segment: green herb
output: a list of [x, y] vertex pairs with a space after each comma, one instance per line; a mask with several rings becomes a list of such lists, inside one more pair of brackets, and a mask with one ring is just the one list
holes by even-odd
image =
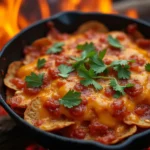
[[87, 52], [95, 50], [95, 47], [93, 43], [92, 42], [90, 43], [81, 44], [77, 45], [77, 47], [76, 48], [80, 50], [89, 51]]
[[130, 69], [129, 71], [130, 65], [129, 67], [129, 62], [134, 62], [134, 60], [115, 60], [117, 61], [113, 61], [110, 65], [109, 67], [113, 67], [113, 69], [117, 71], [118, 74], [117, 75], [119, 79], [129, 79], [131, 74]]
[[108, 41], [110, 45], [116, 48], [122, 48], [123, 47], [119, 41], [115, 38], [114, 38], [110, 35], [108, 35]]
[[29, 76], [26, 76], [25, 81], [27, 83], [27, 87], [32, 88], [36, 87], [40, 87], [43, 83], [43, 81], [44, 73], [38, 74], [38, 75], [32, 72]]
[[107, 67], [102, 60], [104, 57], [106, 53], [106, 50], [104, 50], [100, 52], [99, 55], [96, 55], [91, 58], [90, 66], [97, 74], [100, 73], [104, 72], [107, 68]]
[[42, 68], [45, 64], [46, 62], [47, 61], [43, 58], [44, 59], [38, 59], [37, 66], [38, 69]]
[[78, 58], [72, 57], [71, 58], [76, 61], [73, 65], [76, 69], [77, 68], [82, 64], [87, 61], [87, 59], [92, 57], [92, 56], [96, 55], [96, 51], [93, 43], [88, 43], [90, 44], [86, 43], [82, 45], [78, 45], [77, 48], [78, 49], [83, 50], [82, 54], [81, 52], [81, 57], [76, 57]]
[[81, 93], [80, 92], [76, 92], [76, 91], [71, 90], [69, 91], [68, 91], [66, 95], [62, 98], [59, 100], [60, 104], [61, 104], [68, 108], [73, 108], [71, 107], [77, 106], [81, 103], [82, 99], [81, 101]]
[[63, 42], [59, 42], [57, 43], [56, 43], [51, 47], [48, 49], [46, 53], [48, 54], [57, 53], [61, 52], [62, 50], [63, 45], [64, 47], [64, 43]]
[[110, 85], [113, 89], [113, 90], [117, 91], [116, 92], [114, 96], [115, 98], [119, 98], [120, 96], [125, 95], [124, 89], [127, 88], [132, 87], [135, 85], [130, 83], [129, 83], [124, 86], [119, 85], [119, 84], [115, 78], [110, 80]]
[[71, 66], [63, 65], [63, 64], [59, 66], [58, 69], [60, 72], [59, 76], [64, 77], [62, 78], [66, 78], [70, 75], [68, 74], [74, 70]]
[[102, 89], [102, 87], [99, 83], [94, 80], [94, 78], [96, 78], [97, 77], [94, 71], [95, 70], [89, 69], [91, 70], [87, 70], [83, 64], [81, 65], [80, 66], [77, 71], [78, 71], [79, 76], [83, 78], [85, 78], [79, 82], [81, 83], [81, 84], [85, 86], [92, 85], [94, 86], [96, 90], [98, 90]]
[[147, 63], [145, 66], [145, 70], [149, 72], [150, 72], [150, 63]]

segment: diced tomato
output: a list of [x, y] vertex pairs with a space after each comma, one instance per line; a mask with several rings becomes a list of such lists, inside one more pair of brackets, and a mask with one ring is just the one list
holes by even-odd
[[148, 39], [138, 39], [136, 42], [138, 46], [144, 49], [149, 50], [150, 50], [150, 40]]
[[106, 134], [107, 134], [108, 130], [108, 127], [107, 126], [100, 123], [96, 120], [94, 120], [94, 122], [93, 120], [89, 126], [89, 131], [92, 136], [96, 136], [97, 135], [102, 136]]
[[[134, 55], [130, 56], [130, 58], [131, 59], [135, 60], [138, 65], [143, 66], [145, 63], [145, 59], [141, 58], [140, 59], [137, 55]], [[131, 65], [132, 67], [132, 62]], [[135, 64], [134, 62], [133, 64]]]
[[112, 97], [115, 93], [115, 91], [111, 88], [113, 87], [106, 87], [104, 92], [105, 96], [110, 97]]
[[25, 94], [30, 95], [35, 95], [39, 93], [40, 92], [40, 88], [29, 88], [26, 86], [25, 86], [23, 91], [24, 91]]
[[18, 106], [23, 100], [24, 99], [20, 96], [15, 96], [7, 100], [9, 104], [9, 100], [11, 103], [11, 107], [13, 108], [18, 107]]
[[105, 60], [103, 60], [106, 65], [110, 65], [112, 62], [110, 59], [106, 58], [103, 59]]
[[102, 136], [98, 136], [95, 140], [98, 142], [105, 144], [110, 144], [114, 139], [115, 141], [115, 135], [112, 133], [114, 132], [110, 133], [106, 135], [101, 137]]
[[124, 120], [123, 119], [128, 113], [126, 107], [124, 105], [124, 101], [120, 99], [118, 99], [114, 101], [111, 106], [112, 110], [113, 116], [120, 120]]
[[56, 56], [55, 61], [56, 66], [58, 66], [62, 64], [67, 64], [67, 58], [66, 58], [63, 56]]
[[121, 41], [125, 40], [125, 35], [123, 34], [119, 34], [118, 36], [117, 34], [117, 39]]
[[56, 79], [60, 76], [58, 76], [59, 72], [58, 70], [51, 68], [49, 68], [48, 73], [51, 79]]
[[84, 115], [85, 110], [85, 106], [81, 104], [79, 106], [75, 106], [75, 107], [69, 109], [70, 114], [75, 117], [80, 117]]
[[65, 85], [65, 81], [61, 80], [58, 80], [57, 82], [57, 86], [60, 87], [64, 85]]
[[105, 34], [101, 34], [99, 40], [101, 43], [106, 43], [107, 41], [107, 36]]
[[135, 24], [130, 24], [129, 26], [128, 24], [127, 31], [130, 35], [131, 34], [135, 33], [137, 30], [137, 25]]
[[132, 71], [139, 72], [137, 73], [141, 72], [140, 66], [136, 63], [131, 63], [130, 66], [130, 70]]
[[86, 87], [82, 85], [79, 83], [77, 83], [74, 87], [75, 90], [80, 92], [84, 90]]
[[43, 124], [43, 120], [38, 120], [33, 124], [38, 127], [42, 125]]
[[11, 82], [19, 89], [20, 89], [24, 88], [25, 84], [26, 83], [22, 80], [18, 78], [15, 78], [11, 79]]
[[44, 75], [42, 88], [44, 86], [45, 86], [49, 85], [51, 80], [49, 75]]
[[80, 139], [84, 139], [86, 135], [86, 130], [85, 129], [80, 127], [79, 129], [79, 127], [74, 129], [73, 130], [71, 133], [71, 137], [74, 138]]
[[135, 97], [140, 95], [143, 91], [143, 87], [138, 80], [135, 80], [131, 82], [135, 85], [134, 86], [129, 88], [125, 88], [125, 92], [130, 96]]
[[60, 117], [60, 108], [59, 110], [60, 105], [58, 101], [59, 100], [50, 99], [48, 100], [44, 103], [44, 107], [52, 114], [52, 116], [56, 117]]
[[145, 104], [142, 104], [138, 105], [135, 109], [135, 113], [139, 116], [144, 117], [148, 118], [146, 117], [150, 118], [150, 106]]

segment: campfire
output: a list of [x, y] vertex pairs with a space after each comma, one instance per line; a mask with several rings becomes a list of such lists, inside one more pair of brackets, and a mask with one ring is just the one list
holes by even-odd
[[[114, 3], [113, 0], [104, 0], [106, 1], [100, 0], [50, 0], [32, 0], [28, 1], [22, 0], [0, 0], [0, 11], [1, 9], [0, 16], [1, 20], [0, 21], [0, 49], [4, 46], [4, 44], [14, 36], [21, 30], [38, 20], [46, 18], [58, 12], [65, 11], [74, 11], [78, 10], [84, 12], [91, 12], [112, 13], [119, 13], [113, 6]], [[138, 17], [138, 13], [136, 9], [130, 8], [132, 9], [127, 9], [124, 13], [124, 15], [126, 15], [130, 17], [136, 18]]]

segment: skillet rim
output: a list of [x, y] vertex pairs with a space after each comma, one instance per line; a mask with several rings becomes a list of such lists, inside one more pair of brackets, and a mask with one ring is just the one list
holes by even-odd
[[[13, 119], [16, 119], [20, 124], [24, 125], [28, 128], [30, 128], [33, 132], [37, 132], [40, 134], [44, 134], [49, 137], [54, 138], [63, 142], [70, 142], [75, 144], [90, 145], [96, 146], [97, 148], [101, 148], [109, 150], [115, 149], [117, 150], [122, 149], [126, 147], [130, 144], [131, 144], [136, 140], [145, 136], [150, 135], [150, 129], [147, 129], [147, 130], [140, 133], [138, 133], [129, 137], [122, 142], [123, 143], [118, 143], [115, 145], [106, 145], [93, 141], [87, 141], [75, 139], [69, 138], [62, 136], [57, 135], [49, 132], [44, 131], [31, 125], [28, 123], [16, 113], [12, 110], [3, 98], [0, 92], [0, 103]], [[0, 59], [3, 55], [3, 54], [9, 45], [13, 42], [21, 35], [25, 32], [29, 30], [34, 27], [52, 20], [60, 18], [61, 16], [71, 14], [83, 16], [81, 15], [95, 15], [110, 16], [118, 18], [123, 18], [121, 19], [132, 21], [139, 24], [150, 27], [150, 24], [147, 22], [139, 19], [135, 19], [129, 18], [125, 16], [112, 14], [103, 14], [95, 12], [91, 12], [85, 13], [79, 12], [69, 11], [67, 12], [62, 12], [55, 15], [49, 18], [42, 20], [39, 21], [31, 25], [23, 30], [15, 36], [5, 45], [0, 53]]]

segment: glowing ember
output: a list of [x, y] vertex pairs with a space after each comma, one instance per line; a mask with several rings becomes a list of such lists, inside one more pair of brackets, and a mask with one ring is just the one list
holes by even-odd
[[[34, 21], [29, 21], [29, 18], [25, 17], [20, 11], [21, 6], [25, 6], [23, 5], [26, 1], [27, 4], [27, 1], [23, 0], [1, 0], [0, 3], [0, 11], [1, 9], [0, 16], [1, 20], [0, 21], [0, 50], [6, 42], [15, 35], [22, 29], [26, 27], [32, 23]], [[113, 0], [66, 0], [37, 0], [38, 4], [37, 6], [39, 7], [41, 19], [49, 17], [51, 13], [50, 7], [48, 1], [55, 2], [58, 6], [59, 10], [56, 11], [73, 11], [77, 10], [85, 12], [93, 12], [112, 13], [118, 13], [117, 11], [113, 9]], [[134, 18], [138, 18], [138, 14], [136, 10], [134, 9], [130, 9], [126, 11], [126, 15], [131, 17]], [[37, 18], [35, 13], [33, 13], [34, 11], [33, 9], [31, 13], [30, 11], [30, 15], [32, 12], [34, 19], [32, 20], [36, 21], [40, 19], [38, 18]], [[28, 1], [29, 4], [36, 1]]]

